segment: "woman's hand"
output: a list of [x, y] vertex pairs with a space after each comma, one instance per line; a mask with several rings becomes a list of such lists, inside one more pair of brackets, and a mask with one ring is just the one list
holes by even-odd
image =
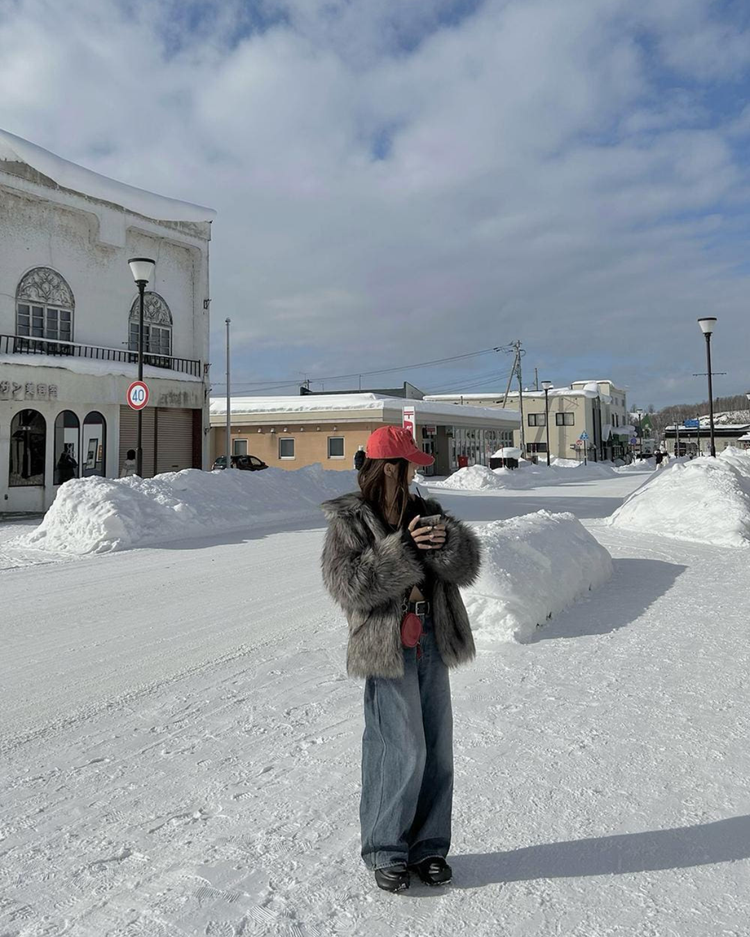
[[421, 518], [417, 516], [408, 524], [408, 529], [417, 547], [422, 550], [433, 550], [441, 548], [445, 543], [447, 534], [445, 525], [438, 525], [434, 527], [417, 527]]

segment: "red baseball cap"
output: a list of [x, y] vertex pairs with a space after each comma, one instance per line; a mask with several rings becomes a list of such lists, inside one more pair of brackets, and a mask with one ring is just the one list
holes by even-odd
[[427, 466], [434, 463], [434, 458], [417, 447], [411, 432], [406, 428], [395, 426], [383, 426], [372, 433], [367, 441], [366, 454], [369, 459], [390, 459], [401, 458], [421, 466]]

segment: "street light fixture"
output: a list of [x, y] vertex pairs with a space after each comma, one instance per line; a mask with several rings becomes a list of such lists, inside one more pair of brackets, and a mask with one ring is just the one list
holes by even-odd
[[[144, 313], [144, 296], [146, 287], [153, 276], [155, 262], [152, 258], [130, 258], [128, 263], [139, 291], [139, 324], [138, 351], [138, 380], [143, 382]], [[143, 474], [142, 427], [143, 411], [141, 407], [137, 412], [136, 474], [142, 478]]]
[[542, 386], [545, 396], [545, 417], [546, 437], [547, 459], [548, 468], [551, 464], [550, 451], [549, 417], [548, 396], [550, 390], [554, 386], [552, 382], [548, 381], [542, 381]]
[[717, 321], [717, 317], [703, 317], [698, 319], [698, 323], [706, 339], [707, 367], [709, 406], [710, 442], [711, 457], [716, 457], [714, 430], [713, 396], [712, 381], [711, 346], [711, 338], [715, 325]]

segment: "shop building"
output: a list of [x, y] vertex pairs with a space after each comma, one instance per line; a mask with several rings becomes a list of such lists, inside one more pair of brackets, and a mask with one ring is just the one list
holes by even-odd
[[[354, 455], [360, 445], [365, 446], [370, 433], [384, 425], [402, 425], [404, 407], [414, 408], [416, 439], [421, 448], [436, 458], [430, 474], [448, 475], [464, 463], [489, 465], [489, 459], [497, 449], [509, 445], [518, 426], [518, 414], [512, 410], [478, 407], [461, 407], [448, 403], [391, 397], [373, 393], [292, 397], [231, 397], [231, 454], [254, 456], [273, 467], [292, 469], [318, 463], [328, 469], [345, 470], [352, 468]], [[211, 400], [210, 415], [213, 459], [226, 453], [226, 398], [216, 398]]]
[[504, 393], [472, 393], [428, 396], [424, 400], [472, 406], [501, 407], [506, 406], [523, 414], [523, 434], [519, 425], [514, 435], [513, 445], [524, 449], [526, 457], [547, 457], [547, 415], [549, 419], [549, 445], [552, 456], [567, 459], [586, 456], [593, 460], [615, 459], [624, 456], [631, 448], [630, 441], [635, 430], [628, 420], [626, 392], [607, 380], [595, 381], [578, 381], [568, 386], [549, 389], [546, 403], [544, 391], [524, 390], [522, 397], [518, 391], [509, 392], [506, 402]]
[[136, 414], [126, 404], [126, 389], [137, 376], [139, 303], [128, 261], [133, 256], [153, 257], [157, 265], [145, 296], [144, 378], [152, 395], [143, 417], [144, 475], [206, 465], [209, 457], [208, 415], [209, 247], [213, 211], [116, 183], [0, 130], [0, 474], [0, 512], [43, 512], [52, 503], [59, 485], [72, 478], [91, 476], [118, 477], [127, 450], [136, 446]]

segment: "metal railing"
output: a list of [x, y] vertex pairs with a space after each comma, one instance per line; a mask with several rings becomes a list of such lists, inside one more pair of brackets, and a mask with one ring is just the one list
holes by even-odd
[[[13, 354], [46, 355], [61, 357], [69, 356], [94, 360], [137, 364], [138, 356], [136, 351], [41, 338], [0, 334], [0, 354]], [[145, 365], [185, 373], [201, 378], [203, 370], [200, 360], [188, 359], [165, 355], [157, 355], [146, 352], [143, 357]]]

